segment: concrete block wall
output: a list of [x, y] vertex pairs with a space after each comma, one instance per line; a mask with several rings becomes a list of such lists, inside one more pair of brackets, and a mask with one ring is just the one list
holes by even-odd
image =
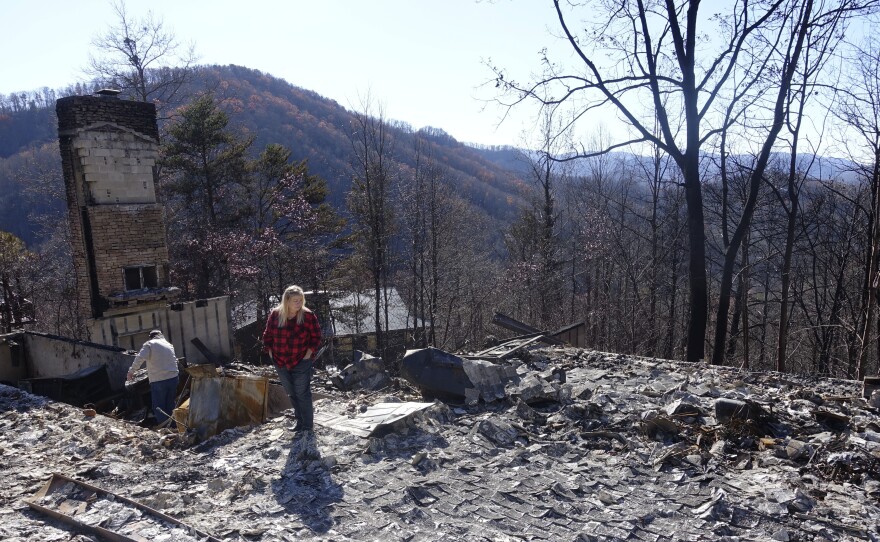
[[80, 131], [72, 142], [76, 152], [87, 192], [86, 199], [91, 204], [155, 203], [154, 169], [158, 155], [156, 142], [144, 137], [125, 131], [114, 124], [110, 125], [105, 124], [99, 129]]
[[199, 338], [211, 352], [227, 361], [233, 359], [233, 346], [232, 331], [230, 327], [230, 306], [228, 296], [162, 306], [141, 311], [136, 314], [130, 314], [108, 317], [95, 320], [91, 332], [93, 339], [97, 342], [114, 345], [131, 350], [139, 350], [151, 329], [161, 329], [167, 340], [173, 344], [177, 357], [186, 357], [188, 364], [201, 364], [209, 362], [191, 342], [193, 338]]

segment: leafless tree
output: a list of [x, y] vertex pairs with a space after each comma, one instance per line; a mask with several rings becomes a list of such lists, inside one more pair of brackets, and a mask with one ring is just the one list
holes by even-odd
[[92, 43], [96, 53], [90, 56], [86, 73], [102, 85], [120, 89], [128, 99], [155, 103], [160, 111], [166, 106], [175, 104], [175, 99], [182, 87], [189, 79], [197, 59], [194, 44], [182, 44], [175, 35], [165, 24], [162, 18], [149, 11], [146, 16], [138, 18], [129, 14], [124, 0], [113, 0], [111, 4], [116, 16], [116, 22], [102, 33], [94, 37]]
[[794, 265], [803, 269], [801, 273], [793, 273], [791, 299], [799, 309], [800, 321], [792, 319], [790, 337], [799, 337], [801, 341], [809, 338], [809, 346], [799, 359], [790, 354], [788, 358], [792, 369], [801, 369], [816, 374], [847, 378], [852, 378], [856, 372], [860, 345], [858, 328], [863, 306], [859, 298], [863, 288], [864, 267], [868, 254], [867, 227], [863, 205], [869, 200], [869, 193], [864, 187], [846, 182], [836, 182], [832, 179], [818, 183], [805, 183], [801, 193], [803, 210], [800, 214], [798, 241], [799, 247], [795, 252]]
[[29, 312], [27, 304], [33, 302], [33, 273], [27, 270], [35, 268], [36, 255], [27, 250], [23, 242], [11, 233], [0, 231], [0, 324], [0, 332], [9, 333], [16, 329], [22, 328], [26, 317], [26, 312], [33, 313], [32, 308]]
[[[792, 90], [795, 78], [800, 73], [803, 79], [800, 83], [805, 93], [809, 91], [824, 62], [824, 58], [839, 39], [848, 19], [871, 6], [872, 2], [807, 0], [790, 4], [784, 14], [784, 24], [773, 34], [767, 36], [775, 51], [780, 51], [781, 57], [769, 56], [768, 60], [779, 61], [782, 67], [777, 76], [770, 76], [774, 86], [771, 122], [764, 128], [766, 135], [750, 171], [749, 192], [739, 223], [733, 233], [726, 251], [720, 287], [714, 348], [712, 361], [716, 364], [723, 364], [728, 325], [728, 314], [736, 257], [742, 242], [749, 228], [757, 201], [758, 192], [780, 132], [790, 118], [797, 122], [798, 117], [803, 118], [803, 107], [809, 94], [797, 98], [797, 89]], [[785, 358], [777, 358], [777, 370], [785, 371]], [[792, 144], [793, 162], [797, 163], [797, 146]], [[785, 353], [785, 337], [776, 352]], [[799, 127], [794, 135], [796, 141], [799, 135]], [[814, 52], [812, 58], [807, 54], [809, 50]]]
[[[545, 57], [543, 77], [522, 85], [511, 79], [501, 70], [496, 70], [496, 82], [513, 97], [507, 104], [511, 106], [533, 99], [548, 107], [565, 102], [577, 104], [572, 123], [606, 107], [619, 113], [636, 135], [590, 151], [582, 147], [578, 154], [583, 156], [651, 142], [672, 158], [682, 173], [687, 205], [690, 309], [686, 360], [695, 361], [703, 359], [708, 307], [704, 219], [700, 164], [702, 146], [726, 128], [724, 115], [718, 115], [718, 104], [737, 104], [732, 119], [739, 119], [756, 104], [756, 97], [776, 89], [784, 97], [804, 42], [805, 28], [816, 21], [812, 0], [801, 2], [782, 0], [732, 2], [726, 14], [716, 16], [711, 23], [721, 34], [710, 40], [701, 34], [708, 20], [701, 14], [699, 1], [648, 3], [641, 1], [564, 3], [554, 0], [554, 5], [564, 39], [580, 61], [580, 69], [568, 69]], [[584, 15], [584, 32], [572, 32], [572, 12], [579, 7]], [[730, 251], [736, 255], [746, 228], [733, 236]], [[771, 149], [779, 129], [766, 129], [765, 146]], [[840, 10], [855, 8], [855, 3], [840, 3]], [[725, 314], [720, 339], [725, 339], [727, 320]], [[659, 126], [659, 136], [651, 129], [655, 119]], [[781, 65], [780, 51], [791, 61]]]
[[28, 260], [31, 264], [21, 280], [28, 285], [23, 294], [33, 305], [44, 309], [34, 315], [33, 328], [58, 335], [87, 340], [89, 331], [77, 305], [80, 298], [76, 293], [78, 285], [70, 272], [73, 262], [69, 237], [69, 222], [66, 215], [70, 212], [66, 207], [65, 187], [57, 144], [46, 144], [15, 156], [1, 164], [10, 167], [12, 176], [23, 187], [20, 196], [32, 210], [26, 220], [38, 228], [40, 245], [30, 247]]
[[524, 198], [526, 202], [520, 210], [519, 218], [508, 231], [505, 240], [508, 250], [509, 269], [507, 278], [511, 290], [519, 296], [511, 315], [520, 318], [541, 329], [554, 329], [563, 324], [564, 312], [559, 309], [563, 306], [566, 290], [566, 271], [565, 260], [570, 258], [562, 254], [565, 242], [562, 238], [563, 230], [559, 208], [560, 194], [563, 186], [570, 181], [566, 164], [558, 160], [566, 134], [562, 130], [551, 109], [547, 108], [543, 112], [540, 128], [540, 148], [533, 152], [522, 151], [520, 159], [524, 164], [533, 187], [525, 190]]
[[380, 106], [375, 117], [373, 111], [374, 106], [368, 96], [364, 101], [362, 111], [355, 113], [349, 137], [351, 145], [352, 186], [348, 196], [348, 205], [353, 217], [352, 225], [355, 231], [355, 247], [362, 252], [370, 274], [375, 298], [375, 330], [378, 352], [385, 357], [386, 333], [388, 327], [388, 289], [390, 285], [391, 259], [391, 236], [394, 230], [392, 195], [393, 182], [398, 174], [398, 165], [394, 157], [394, 144], [388, 120], [384, 117], [384, 111]]
[[865, 44], [856, 48], [850, 64], [851, 70], [847, 73], [843, 82], [836, 90], [840, 98], [839, 105], [835, 110], [837, 117], [845, 123], [857, 137], [852, 149], [858, 154], [853, 157], [858, 161], [864, 156], [868, 157], [866, 165], [858, 172], [869, 188], [870, 197], [865, 212], [868, 226], [869, 252], [864, 274], [864, 292], [862, 298], [862, 320], [859, 325], [860, 345], [857, 367], [859, 379], [866, 375], [867, 367], [867, 357], [875, 319], [876, 300], [880, 286], [878, 279], [880, 275], [880, 40], [872, 35]]
[[560, 208], [567, 212], [565, 224], [560, 230], [561, 260], [576, 262], [577, 268], [571, 273], [572, 295], [580, 305], [570, 313], [572, 323], [582, 316], [587, 326], [587, 344], [592, 347], [652, 355], [662, 354], [671, 357], [681, 334], [676, 316], [679, 305], [679, 276], [683, 251], [680, 209], [682, 192], [675, 176], [676, 170], [665, 157], [629, 157], [608, 154], [587, 159], [578, 169], [582, 176], [566, 181]]
[[442, 241], [439, 229], [440, 216], [443, 204], [441, 191], [445, 174], [444, 169], [434, 159], [430, 143], [422, 131], [411, 133], [414, 161], [412, 168], [400, 178], [400, 185], [397, 189], [400, 196], [402, 234], [405, 239], [403, 260], [408, 262], [404, 269], [405, 280], [399, 281], [398, 286], [407, 286], [410, 313], [414, 332], [413, 341], [416, 346], [423, 347], [434, 344], [436, 337], [434, 325], [436, 318], [439, 289], [439, 245]]
[[473, 205], [458, 198], [451, 198], [443, 202], [445, 213], [441, 215], [438, 225], [442, 237], [438, 246], [438, 289], [435, 336], [434, 346], [452, 351], [482, 349], [486, 336], [490, 334], [493, 311], [499, 308], [500, 301], [507, 297], [503, 282], [499, 278], [502, 272], [491, 251], [485, 247], [491, 246], [492, 223], [481, 213], [476, 211]]

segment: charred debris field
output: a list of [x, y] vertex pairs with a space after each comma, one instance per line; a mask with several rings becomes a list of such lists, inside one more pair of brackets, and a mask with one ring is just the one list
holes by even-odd
[[[263, 424], [230, 429], [196, 444], [169, 430], [154, 431], [0, 385], [0, 539], [14, 541], [97, 540], [97, 536], [27, 506], [54, 473], [110, 491], [111, 497], [78, 500], [75, 486], [60, 486], [65, 493], [42, 501], [98, 526], [141, 540], [376, 540], [767, 541], [880, 540], [880, 416], [859, 382], [764, 373], [558, 347], [520, 351], [508, 368], [510, 377], [494, 399], [437, 400], [365, 437], [319, 421], [355, 419], [376, 404], [426, 401], [411, 385], [395, 377], [380, 391], [340, 391], [329, 374], [319, 371], [315, 378], [317, 427], [313, 434], [295, 436], [292, 417], [284, 414]], [[123, 506], [128, 500], [189, 526], [191, 532], [181, 535], [174, 525], [151, 522], [137, 509]]]

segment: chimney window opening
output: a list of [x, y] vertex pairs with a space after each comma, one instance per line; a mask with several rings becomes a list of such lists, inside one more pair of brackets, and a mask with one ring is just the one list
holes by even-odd
[[147, 266], [139, 266], [125, 267], [124, 272], [125, 288], [127, 291], [148, 288], [154, 288], [158, 287], [158, 279], [157, 266], [153, 265]]

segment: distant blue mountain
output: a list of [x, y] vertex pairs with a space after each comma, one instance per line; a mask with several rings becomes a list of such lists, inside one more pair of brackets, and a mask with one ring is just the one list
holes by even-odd
[[[834, 180], [838, 182], [858, 182], [864, 167], [850, 159], [803, 154], [798, 157], [798, 169], [815, 180]], [[527, 178], [530, 173], [529, 160], [538, 156], [535, 152], [515, 147], [496, 147], [474, 146], [473, 148], [486, 159], [506, 169], [512, 170]], [[620, 172], [622, 165], [625, 172], [634, 170], [653, 171], [653, 157], [623, 152], [611, 152], [600, 158], [606, 162], [606, 173], [613, 175], [615, 171]], [[577, 176], [591, 176], [593, 169], [592, 163], [597, 158], [580, 158], [566, 163], [570, 174]], [[719, 155], [706, 154], [702, 161], [704, 179], [708, 180], [718, 175], [720, 168]], [[771, 164], [788, 170], [789, 155], [784, 153], [774, 153], [771, 157]], [[668, 155], [660, 157], [669, 173], [676, 176], [678, 172]], [[730, 157], [733, 162], [747, 165], [751, 163], [752, 158], [744, 154]]]

